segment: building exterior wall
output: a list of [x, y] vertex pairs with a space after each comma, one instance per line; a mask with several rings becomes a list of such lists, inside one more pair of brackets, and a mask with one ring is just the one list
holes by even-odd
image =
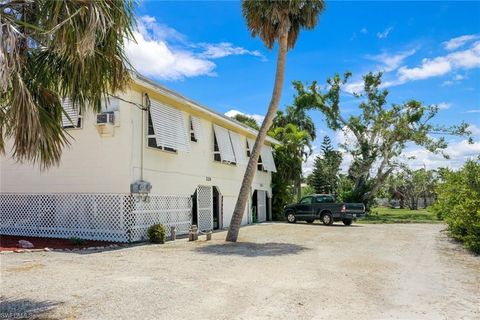
[[[119, 95], [125, 100], [142, 105], [144, 92], [151, 98], [182, 110], [186, 127], [189, 128], [189, 115], [194, 115], [201, 119], [202, 135], [198, 142], [191, 142], [191, 152], [170, 152], [148, 147], [146, 137], [147, 113], [124, 101], [119, 101], [120, 126], [114, 128], [114, 136], [101, 136], [95, 125], [95, 115], [90, 113], [83, 117], [83, 128], [67, 130], [72, 137], [70, 146], [64, 150], [60, 166], [41, 171], [38, 165], [24, 164], [17, 164], [8, 157], [0, 157], [0, 193], [130, 193], [130, 183], [142, 178], [152, 184], [152, 194], [171, 195], [192, 195], [198, 185], [216, 186], [223, 197], [223, 226], [228, 228], [243, 177], [247, 165], [232, 165], [213, 161], [213, 123], [235, 131], [244, 137], [254, 138], [252, 135], [197, 110], [193, 110], [178, 102], [149, 88], [133, 84], [131, 89]], [[271, 173], [259, 171], [255, 177], [252, 189], [266, 190], [271, 195]], [[245, 215], [242, 223], [251, 222], [251, 215]]]

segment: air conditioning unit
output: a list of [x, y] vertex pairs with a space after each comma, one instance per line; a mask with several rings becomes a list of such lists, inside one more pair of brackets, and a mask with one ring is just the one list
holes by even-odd
[[115, 121], [115, 116], [114, 112], [105, 112], [97, 114], [97, 118], [96, 123], [98, 125], [104, 125], [111, 124], [113, 125]]
[[114, 132], [114, 127], [118, 127], [120, 125], [119, 118], [119, 114], [118, 110], [113, 112], [104, 112], [97, 114], [96, 121], [96, 127], [98, 132], [103, 136], [113, 136]]

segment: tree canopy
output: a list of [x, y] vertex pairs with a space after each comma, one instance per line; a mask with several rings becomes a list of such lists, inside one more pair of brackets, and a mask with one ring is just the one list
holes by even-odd
[[334, 150], [329, 137], [325, 135], [321, 147], [321, 154], [315, 158], [313, 171], [309, 180], [311, 184], [314, 188], [316, 193], [328, 193], [337, 194], [340, 167], [342, 160], [342, 154], [338, 151]]
[[131, 0], [123, 1], [108, 0], [102, 1], [85, 1], [81, 0], [61, 1], [37, 0], [39, 1], [0, 1], [0, 152], [5, 153], [5, 141], [10, 138], [13, 143], [13, 156], [16, 160], [38, 162], [45, 168], [59, 163], [63, 146], [68, 145], [68, 136], [61, 127], [61, 117], [64, 112], [61, 104], [62, 98], [67, 97], [71, 99], [75, 108], [82, 110], [88, 108], [99, 110], [102, 98], [106, 98], [108, 93], [123, 89], [130, 79], [128, 71], [129, 65], [125, 57], [123, 44], [126, 38], [130, 36], [134, 20], [133, 4]]
[[241, 114], [237, 114], [231, 118], [246, 125], [256, 130], [259, 130], [259, 128], [258, 124], [255, 119], [246, 115]]
[[295, 99], [295, 104], [306, 109], [314, 109], [322, 112], [329, 128], [336, 131], [343, 131], [350, 140], [340, 144], [342, 148], [353, 157], [353, 161], [349, 173], [355, 184], [353, 195], [358, 201], [369, 202], [375, 195], [384, 181], [398, 165], [397, 159], [408, 144], [413, 144], [423, 147], [432, 153], [439, 153], [447, 157], [444, 151], [447, 146], [444, 136], [435, 137], [444, 134], [467, 135], [467, 124], [463, 123], [455, 126], [448, 127], [431, 124], [438, 111], [438, 107], [434, 105], [427, 106], [416, 100], [411, 100], [401, 104], [387, 105], [388, 90], [382, 88], [382, 73], [369, 73], [363, 77], [364, 83], [362, 92], [353, 94], [359, 101], [360, 114], [346, 116], [341, 109], [341, 98], [344, 93], [343, 89], [351, 75], [347, 73], [342, 77], [337, 75], [327, 80], [327, 88], [323, 93], [316, 82], [306, 85], [298, 81], [294, 82], [297, 93]]

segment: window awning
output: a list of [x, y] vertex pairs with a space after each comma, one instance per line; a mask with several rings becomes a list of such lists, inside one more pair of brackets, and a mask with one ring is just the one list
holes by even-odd
[[264, 168], [268, 171], [273, 172], [277, 172], [273, 156], [272, 149], [270, 146], [264, 145], [261, 150], [262, 163]]
[[248, 159], [246, 155], [246, 142], [245, 138], [240, 136], [239, 134], [235, 132], [229, 131], [231, 141], [234, 151], [237, 165], [238, 164], [245, 165], [248, 163]]
[[179, 151], [190, 152], [190, 136], [187, 130], [186, 122], [183, 114], [180, 110], [164, 105], [156, 100], [151, 100], [150, 110], [157, 146], [167, 148], [171, 148]]
[[[77, 127], [78, 125], [78, 121], [79, 117], [78, 110], [74, 108], [74, 106], [72, 102], [69, 98], [65, 98], [62, 102], [62, 106], [65, 112], [66, 113], [62, 113], [62, 126], [65, 127]], [[64, 114], [67, 113], [68, 117]]]
[[201, 124], [201, 120], [198, 117], [192, 116], [190, 118], [193, 129], [194, 134], [196, 139], [199, 141], [203, 140], [203, 133]]
[[236, 162], [235, 153], [233, 149], [232, 144], [228, 130], [224, 128], [214, 124], [214, 131], [218, 146], [220, 152], [220, 156], [222, 161], [231, 162]]

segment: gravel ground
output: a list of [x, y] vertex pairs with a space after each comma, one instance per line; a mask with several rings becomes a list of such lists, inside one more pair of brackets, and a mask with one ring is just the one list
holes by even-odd
[[11, 253], [1, 255], [1, 301], [0, 319], [12, 317], [62, 319], [480, 319], [480, 257], [471, 255], [447, 238], [440, 224], [368, 225], [355, 225], [351, 227], [277, 223], [251, 226], [241, 229], [239, 244], [224, 243], [225, 232], [215, 233], [212, 241], [190, 243], [182, 239], [162, 245], [143, 245], [99, 252], [59, 252]]

